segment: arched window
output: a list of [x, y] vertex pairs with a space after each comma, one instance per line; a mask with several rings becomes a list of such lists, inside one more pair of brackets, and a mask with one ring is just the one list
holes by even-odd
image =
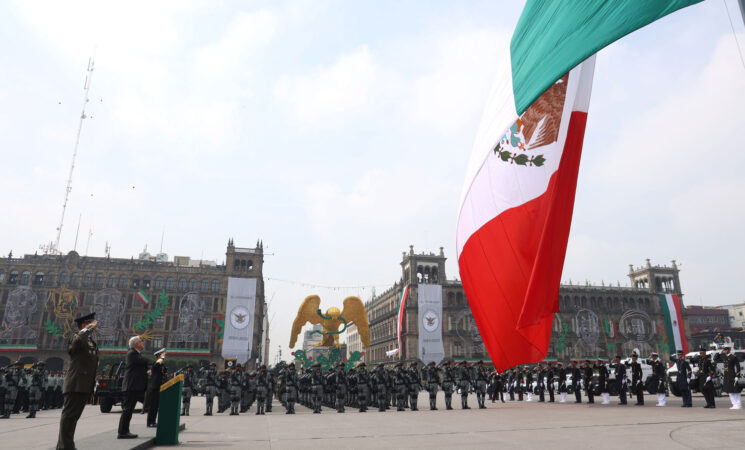
[[5, 280], [5, 272], [2, 270], [0, 270], [0, 283], [3, 283]]
[[62, 272], [59, 277], [59, 285], [62, 286], [67, 285], [68, 281], [68, 275], [66, 272]]
[[27, 285], [29, 284], [30, 276], [30, 272], [28, 271], [24, 271], [23, 273], [22, 271], [20, 283], [22, 285]]
[[166, 282], [166, 289], [170, 291], [171, 291], [175, 289], [175, 280], [172, 278], [168, 278]]
[[140, 287], [140, 281], [139, 277], [134, 277], [132, 280], [132, 288], [137, 289], [141, 288]]
[[247, 265], [247, 270], [249, 271], [253, 270], [253, 262], [252, 260], [248, 260]]
[[209, 289], [209, 280], [205, 279], [201, 280], [201, 291], [203, 292], [207, 292]]
[[189, 290], [192, 291], [196, 291], [198, 288], [198, 283], [196, 279], [190, 279], [189, 282]]
[[159, 277], [155, 279], [155, 284], [154, 286], [156, 290], [160, 290], [164, 288], [164, 279], [160, 277]]
[[128, 287], [128, 279], [125, 275], [121, 275], [119, 279], [118, 288], [121, 289], [127, 289]]
[[78, 287], [80, 283], [80, 274], [78, 273], [73, 273], [71, 276], [69, 285], [72, 287]]
[[100, 274], [100, 273], [96, 275], [95, 283], [95, 287], [98, 288], [102, 288], [104, 284], [104, 278], [103, 274]]
[[234, 269], [238, 269], [240, 265], [240, 260], [236, 260], [238, 259], [234, 260]]
[[212, 292], [218, 292], [219, 290], [220, 284], [219, 280], [212, 280]]
[[145, 276], [142, 281], [142, 288], [145, 289], [150, 289], [151, 287], [151, 281], [150, 277], [146, 276]]
[[44, 280], [44, 273], [42, 272], [36, 272], [34, 276], [33, 283], [33, 285], [38, 286], [42, 285]]
[[187, 280], [183, 278], [178, 280], [178, 289], [181, 291], [185, 291], [187, 287]]
[[116, 286], [116, 276], [114, 275], [110, 275], [108, 279], [107, 286], [109, 288], [115, 288]]
[[49, 272], [44, 278], [45, 285], [48, 286], [54, 286], [56, 274], [53, 272]]
[[85, 273], [84, 275], [83, 282], [83, 286], [86, 287], [91, 287], [93, 284], [93, 274], [91, 273]]
[[17, 284], [18, 282], [18, 278], [19, 274], [18, 271], [14, 271], [11, 271], [8, 278], [8, 284]]

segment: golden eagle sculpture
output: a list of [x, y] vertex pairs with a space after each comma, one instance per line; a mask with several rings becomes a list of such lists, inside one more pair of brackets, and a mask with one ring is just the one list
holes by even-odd
[[[324, 315], [320, 308], [321, 298], [317, 295], [312, 295], [305, 298], [300, 307], [292, 328], [289, 347], [293, 348], [302, 329], [306, 323], [323, 325], [323, 331], [314, 331], [323, 334], [323, 340], [315, 346], [329, 347], [333, 346], [340, 347], [339, 336], [349, 325], [356, 324], [362, 344], [365, 348], [369, 347], [369, 325], [366, 310], [362, 301], [357, 297], [351, 296], [344, 299], [342, 312], [336, 307], [329, 307]], [[339, 326], [343, 324], [343, 328], [339, 331]]]

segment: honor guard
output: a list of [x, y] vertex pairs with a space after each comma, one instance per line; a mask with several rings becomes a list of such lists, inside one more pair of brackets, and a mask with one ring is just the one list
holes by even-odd
[[546, 389], [545, 384], [545, 379], [546, 373], [541, 365], [542, 364], [538, 364], [536, 372], [536, 376], [537, 388], [539, 396], [539, 402], [545, 402], [545, 396], [544, 394]]
[[598, 385], [600, 389], [602, 400], [603, 398], [602, 404], [606, 405], [610, 404], [609, 381], [609, 373], [608, 368], [604, 361], [598, 361]]
[[36, 413], [40, 408], [44, 379], [43, 362], [41, 370], [37, 364], [32, 367], [32, 371], [30, 375], [30, 381], [28, 390], [29, 402], [29, 414], [27, 418], [36, 418]]
[[706, 406], [703, 408], [715, 408], [715, 390], [713, 382], [713, 378], [715, 375], [715, 367], [711, 360], [706, 353], [706, 348], [702, 347], [699, 352], [699, 366], [698, 379], [699, 389], [702, 393], [706, 401]]
[[563, 367], [563, 363], [559, 362], [557, 364], [558, 387], [558, 391], [561, 398], [560, 403], [566, 403], [567, 399], [567, 370]]
[[554, 383], [556, 374], [551, 362], [547, 362], [546, 379], [547, 387], [549, 394], [549, 402], [555, 402], [554, 389], [555, 391]]
[[455, 378], [454, 369], [450, 367], [450, 362], [446, 361], [444, 364], [443, 379], [442, 387], [445, 394], [445, 398], [446, 410], [451, 410], [453, 409], [451, 404], [452, 400], [452, 395], [454, 391], [455, 387]]
[[692, 397], [690, 387], [690, 383], [692, 375], [692, 370], [690, 365], [686, 359], [683, 350], [678, 349], [677, 352], [676, 366], [677, 370], [676, 385], [680, 393], [683, 401], [682, 407], [692, 407]]
[[529, 402], [533, 400], [533, 373], [528, 367], [524, 368], [525, 376], [525, 389], [527, 396], [527, 401]]
[[637, 399], [636, 406], [644, 406], [644, 384], [642, 379], [643, 375], [641, 365], [638, 361], [638, 356], [636, 353], [632, 353], [631, 357], [632, 361], [631, 365], [632, 379], [632, 385], [631, 383], [632, 390], [636, 395]]
[[212, 362], [206, 369], [202, 368], [200, 371], [204, 371], [206, 404], [206, 409], [205, 416], [211, 416], [212, 414], [214, 399], [217, 393], [218, 375], [216, 369], [216, 363]]
[[313, 413], [321, 413], [321, 405], [323, 397], [324, 387], [324, 379], [320, 363], [315, 363], [313, 366], [313, 370], [311, 373], [312, 401], [313, 407]]
[[266, 365], [262, 365], [259, 370], [256, 382], [257, 386], [256, 395], [257, 408], [256, 415], [264, 415], [265, 401], [266, 401], [268, 376], [266, 368]]
[[22, 368], [23, 364], [19, 361], [16, 361], [7, 371], [4, 376], [5, 382], [4, 414], [0, 418], [6, 419], [10, 418], [11, 413], [17, 400], [19, 386], [21, 383], [21, 378], [23, 377]]
[[475, 388], [477, 397], [477, 401], [479, 409], [485, 409], [486, 392], [489, 375], [483, 365], [483, 360], [478, 361], [474, 376], [475, 382]]
[[422, 384], [421, 377], [418, 368], [418, 363], [415, 361], [411, 363], [409, 368], [407, 372], [408, 384], [409, 401], [410, 407], [412, 411], [418, 411], [417, 406], [419, 392], [421, 388]]
[[437, 393], [440, 382], [439, 370], [436, 366], [435, 362], [433, 361], [428, 364], [428, 367], [422, 369], [423, 373], [423, 378], [425, 381], [429, 395], [430, 410], [437, 410], [436, 403]]
[[523, 394], [525, 390], [525, 381], [524, 368], [518, 367], [516, 370], [516, 381], [515, 388], [517, 391], [518, 397], [518, 401], [523, 401]]
[[461, 399], [461, 403], [462, 409], [470, 409], [467, 402], [469, 392], [471, 388], [471, 376], [470, 369], [466, 360], [459, 362], [458, 383], [458, 387], [460, 390]]
[[196, 377], [192, 365], [188, 365], [183, 373], [184, 381], [183, 380], [182, 403], [182, 407], [181, 416], [189, 416], [190, 408], [190, 402], [196, 382]]
[[285, 388], [286, 396], [286, 414], [295, 414], [295, 405], [298, 395], [298, 377], [295, 364], [292, 361], [282, 376], [282, 381]]
[[241, 364], [237, 364], [235, 368], [230, 373], [229, 377], [231, 409], [230, 415], [239, 415], [240, 404], [242, 388], [245, 382], [243, 368]]
[[585, 360], [585, 366], [583, 376], [585, 387], [586, 394], [588, 398], [588, 404], [594, 404], [594, 393], [593, 370], [590, 360]]
[[621, 357], [616, 355], [615, 359], [614, 374], [617, 391], [619, 395], [620, 405], [627, 405], [627, 392], [628, 382], [626, 373], [626, 369], [625, 365], [621, 361]]
[[582, 403], [581, 395], [582, 385], [581, 383], [582, 379], [582, 371], [579, 367], [579, 362], [576, 360], [571, 360], [571, 374], [572, 378], [571, 382], [573, 391], [575, 396], [575, 403]]
[[510, 398], [510, 402], [515, 400], [514, 396], [516, 387], [515, 388], [516, 382], [516, 377], [514, 368], [510, 368], [507, 377], [507, 390], [509, 394]]
[[666, 403], [665, 369], [664, 365], [660, 359], [658, 353], [654, 352], [651, 356], [652, 375], [651, 377], [649, 389], [650, 393], [656, 394], [658, 401], [656, 405], [658, 407], [664, 407]]
[[733, 343], [726, 343], [723, 350], [724, 359], [723, 372], [724, 370], [723, 391], [729, 394], [730, 400], [732, 405], [731, 409], [735, 410], [742, 409], [741, 395], [742, 387], [739, 383], [739, 379], [741, 375], [741, 366], [736, 356], [731, 354]]
[[338, 363], [335, 373], [335, 385], [336, 403], [337, 413], [345, 413], [345, 404], [347, 396], [348, 384], [347, 374], [345, 370], [345, 363], [342, 361]]
[[362, 362], [356, 367], [356, 386], [358, 399], [359, 412], [366, 412], [370, 394], [370, 375], [366, 368], [366, 364]]

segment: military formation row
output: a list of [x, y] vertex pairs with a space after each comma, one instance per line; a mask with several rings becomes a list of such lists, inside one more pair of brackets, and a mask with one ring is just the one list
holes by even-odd
[[63, 403], [62, 387], [64, 379], [64, 374], [46, 371], [44, 362], [40, 362], [26, 368], [19, 360], [7, 367], [0, 369], [0, 418], [7, 419], [12, 414], [17, 414], [21, 412], [28, 412], [27, 418], [35, 418], [37, 410], [43, 410], [61, 408]]

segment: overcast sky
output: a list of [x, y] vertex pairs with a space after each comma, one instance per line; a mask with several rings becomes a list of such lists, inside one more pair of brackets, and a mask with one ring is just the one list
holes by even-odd
[[[319, 293], [324, 309], [353, 294], [369, 300], [372, 285], [380, 291], [401, 278], [401, 252], [414, 245], [416, 251], [446, 251], [448, 278], [459, 278], [455, 256], [455, 222], [466, 165], [486, 97], [523, 5], [514, 1], [309, 2], [1, 2], [0, 9], [0, 177], [3, 195], [0, 224], [0, 254], [22, 255], [55, 238], [81, 108], [86, 64], [93, 54], [96, 66], [61, 243], [63, 252], [72, 250], [78, 218], [82, 216], [78, 251], [84, 254], [89, 227], [92, 231], [88, 255], [102, 256], [107, 241], [114, 257], [136, 256], [144, 247], [157, 252], [163, 230], [165, 253], [223, 261], [228, 237], [246, 248], [264, 240], [266, 292], [270, 305], [272, 353], [281, 345], [286, 358], [290, 326], [302, 298]], [[711, 305], [742, 302], [740, 286], [745, 270], [745, 207], [745, 71], [723, 2], [713, 0], [684, 9], [609, 46], [598, 57], [564, 280], [627, 284], [628, 264], [679, 262], [685, 303]], [[745, 51], [745, 35], [736, 0], [726, 0], [741, 45]], [[309, 285], [365, 287], [335, 289]]]

